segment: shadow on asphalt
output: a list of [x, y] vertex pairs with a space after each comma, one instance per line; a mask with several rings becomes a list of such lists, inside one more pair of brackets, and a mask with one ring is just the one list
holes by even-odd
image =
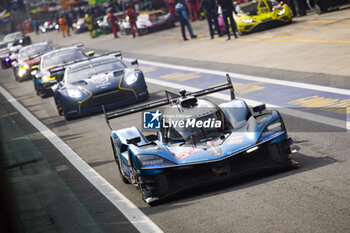
[[[293, 168], [257, 172], [252, 174], [232, 179], [232, 180], [202, 187], [188, 190], [174, 195], [174, 196], [167, 198], [152, 204], [153, 208], [152, 211], [157, 210], [156, 206], [163, 207], [165, 205], [192, 201], [204, 198], [213, 196], [224, 193], [233, 192], [239, 190], [266, 183], [283, 178], [295, 175], [304, 172], [326, 166], [338, 161], [328, 156], [322, 157], [313, 157], [298, 153], [293, 155], [294, 160], [300, 164]], [[175, 206], [173, 204], [171, 208], [176, 208], [182, 206]], [[164, 211], [164, 209], [160, 207], [159, 211]]]

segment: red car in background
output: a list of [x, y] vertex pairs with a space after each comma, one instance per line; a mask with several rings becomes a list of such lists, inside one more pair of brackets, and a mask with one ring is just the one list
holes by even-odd
[[48, 52], [53, 50], [52, 46], [50, 42], [42, 42], [40, 43], [32, 44], [32, 45], [21, 48], [19, 51], [17, 59], [11, 63], [13, 71], [16, 81], [21, 81], [28, 80], [33, 78], [33, 75], [31, 73], [33, 68], [38, 65], [40, 64], [40, 60], [42, 55]]

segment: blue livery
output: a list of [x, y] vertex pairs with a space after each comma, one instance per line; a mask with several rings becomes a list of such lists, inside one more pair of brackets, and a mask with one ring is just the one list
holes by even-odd
[[[252, 172], [263, 169], [288, 168], [296, 164], [291, 155], [295, 151], [291, 149], [293, 141], [288, 136], [285, 126], [280, 114], [275, 110], [266, 110], [263, 104], [250, 109], [243, 100], [235, 98], [231, 79], [227, 75], [228, 83], [200, 91], [187, 94], [184, 90], [180, 91], [181, 96], [174, 99], [165, 99], [126, 110], [109, 113], [105, 113], [107, 125], [111, 119], [133, 113], [147, 110], [166, 105], [170, 105], [161, 110], [160, 122], [161, 126], [156, 135], [145, 135], [135, 127], [116, 130], [111, 131], [111, 141], [115, 160], [119, 168], [122, 179], [126, 183], [131, 183], [139, 189], [143, 198], [148, 204], [170, 196], [182, 190], [227, 180]], [[210, 101], [197, 98], [204, 95], [224, 90], [231, 89], [231, 101], [217, 105]]]

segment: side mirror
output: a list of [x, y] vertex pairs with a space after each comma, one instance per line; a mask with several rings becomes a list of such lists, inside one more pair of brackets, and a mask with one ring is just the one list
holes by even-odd
[[132, 144], [136, 146], [137, 144], [137, 143], [141, 142], [141, 138], [139, 137], [133, 137], [135, 138], [131, 138], [126, 140], [127, 144]]
[[91, 57], [95, 55], [95, 52], [94, 51], [90, 51], [86, 53], [87, 55], [87, 56]]
[[253, 111], [256, 113], [259, 113], [259, 115], [262, 111], [266, 109], [266, 105], [264, 104], [263, 104], [253, 107]]
[[131, 65], [135, 65], [138, 66], [138, 60], [136, 59], [131, 61]]

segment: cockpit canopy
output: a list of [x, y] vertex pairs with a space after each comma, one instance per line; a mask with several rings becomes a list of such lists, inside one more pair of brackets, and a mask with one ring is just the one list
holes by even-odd
[[208, 141], [219, 137], [232, 130], [232, 126], [223, 111], [215, 104], [206, 100], [200, 99], [194, 101], [192, 96], [186, 96], [187, 100], [193, 104], [183, 106], [186, 100], [184, 100], [163, 110], [161, 118], [161, 130], [162, 140], [165, 142], [188, 142], [192, 143]]

